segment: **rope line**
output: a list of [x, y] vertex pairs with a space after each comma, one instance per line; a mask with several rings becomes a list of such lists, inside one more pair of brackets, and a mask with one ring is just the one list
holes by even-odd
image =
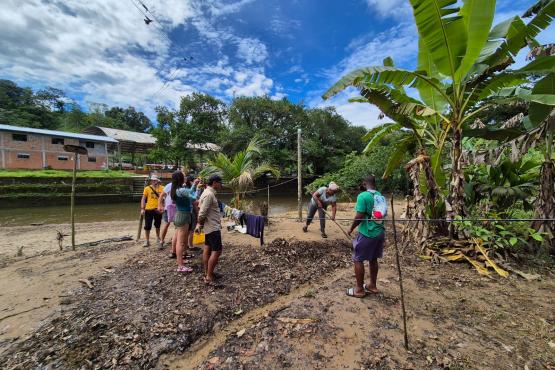
[[[292, 179], [276, 184], [269, 186], [270, 190], [272, 188], [278, 187], [282, 185], [293, 181], [297, 181], [299, 179], [295, 178], [292, 178]], [[243, 192], [240, 193], [254, 193], [268, 190], [268, 185], [267, 187], [250, 190]], [[218, 192], [217, 195], [233, 195], [236, 193], [226, 193]]]
[[[470, 222], [532, 222], [536, 221], [551, 222], [555, 222], [555, 219], [543, 219], [539, 218], [519, 219], [493, 219], [483, 218], [481, 219], [459, 219], [455, 220], [447, 219], [396, 219], [395, 222], [409, 223], [412, 222], [443, 222], [452, 223], [469, 221]], [[298, 217], [272, 216], [268, 216], [269, 219], [279, 219], [298, 220]], [[368, 219], [344, 218], [335, 218], [336, 221], [364, 221]], [[390, 219], [376, 220], [369, 219], [372, 221], [383, 222], [394, 222]], [[325, 217], [323, 218], [315, 217], [310, 219], [314, 221], [325, 220], [329, 218]], [[304, 217], [303, 220], [307, 220]]]

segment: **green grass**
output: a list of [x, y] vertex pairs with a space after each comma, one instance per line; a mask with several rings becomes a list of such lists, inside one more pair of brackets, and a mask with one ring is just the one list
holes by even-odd
[[[72, 177], [72, 171], [56, 170], [0, 170], [0, 177], [31, 177], [35, 178], [42, 177]], [[99, 170], [97, 171], [78, 171], [77, 176], [83, 178], [123, 178], [132, 177], [131, 173], [123, 171], [105, 170]]]

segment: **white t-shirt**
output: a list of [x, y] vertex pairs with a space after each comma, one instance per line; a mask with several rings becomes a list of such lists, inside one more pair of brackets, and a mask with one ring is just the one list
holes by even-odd
[[[334, 203], [336, 203], [337, 199], [336, 195], [328, 196], [326, 192], [327, 192], [328, 188], [324, 186], [324, 187], [319, 188], [317, 191], [320, 196], [319, 198], [322, 203], [325, 207], [330, 205]], [[311, 200], [312, 204], [316, 206], [317, 204], [313, 197]]]
[[163, 209], [167, 210], [169, 205], [173, 205], [173, 201], [171, 197], [171, 193], [172, 183], [168, 183], [164, 188], [164, 193], [166, 194], [165, 201], [165, 208]]

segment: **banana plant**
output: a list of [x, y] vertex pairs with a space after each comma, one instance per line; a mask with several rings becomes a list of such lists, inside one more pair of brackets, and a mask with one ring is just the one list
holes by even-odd
[[[534, 37], [550, 25], [555, 15], [555, 0], [540, 1], [527, 12], [530, 19], [527, 23], [519, 16], [515, 16], [492, 27], [496, 4], [496, 0], [462, 0], [462, 6], [458, 0], [410, 0], [419, 36], [418, 70], [413, 71], [392, 66], [374, 66], [358, 69], [344, 76], [322, 96], [327, 99], [351, 86], [359, 89], [362, 98], [376, 105], [396, 122], [402, 125], [410, 125], [415, 120], [440, 129], [438, 133], [436, 155], [433, 161], [434, 173], [441, 171], [440, 158], [446, 147], [451, 147], [451, 161], [448, 202], [446, 208], [448, 218], [465, 215], [464, 198], [464, 181], [462, 155], [462, 144], [464, 133], [480, 112], [494, 104], [508, 104], [521, 101], [549, 106], [555, 106], [555, 95], [535, 92], [526, 87], [530, 76], [545, 76], [555, 71], [555, 56], [541, 56], [520, 69], [509, 69], [519, 51], [524, 48], [539, 46]], [[408, 96], [404, 88], [416, 88], [419, 93], [419, 99]]]
[[201, 172], [201, 176], [206, 178], [213, 174], [217, 174], [221, 176], [225, 185], [232, 189], [234, 197], [232, 202], [236, 207], [240, 209], [242, 197], [248, 189], [254, 186], [255, 180], [266, 174], [270, 174], [277, 178], [281, 176], [278, 168], [267, 162], [260, 162], [257, 160], [261, 153], [261, 148], [265, 143], [255, 136], [244, 150], [237, 152], [232, 158], [223, 153], [219, 153], [210, 160], [207, 167]]

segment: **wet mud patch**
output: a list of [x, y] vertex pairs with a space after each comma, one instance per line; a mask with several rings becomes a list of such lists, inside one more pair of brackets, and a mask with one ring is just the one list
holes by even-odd
[[89, 279], [93, 289], [84, 286], [66, 300], [59, 317], [41, 327], [29, 338], [10, 349], [0, 360], [0, 368], [32, 368], [39, 367], [62, 368], [151, 368], [156, 366], [161, 355], [182, 353], [201, 337], [237, 318], [256, 307], [264, 305], [306, 283], [317, 281], [319, 277], [351, 265], [349, 244], [335, 241], [321, 242], [289, 242], [278, 239], [263, 248], [254, 248], [226, 244], [219, 267], [222, 277], [217, 286], [206, 286], [202, 281], [202, 269], [199, 253], [191, 263], [196, 272], [185, 275], [175, 272], [175, 261], [167, 259], [165, 253], [151, 250], [145, 251], [133, 256], [121, 267]]

